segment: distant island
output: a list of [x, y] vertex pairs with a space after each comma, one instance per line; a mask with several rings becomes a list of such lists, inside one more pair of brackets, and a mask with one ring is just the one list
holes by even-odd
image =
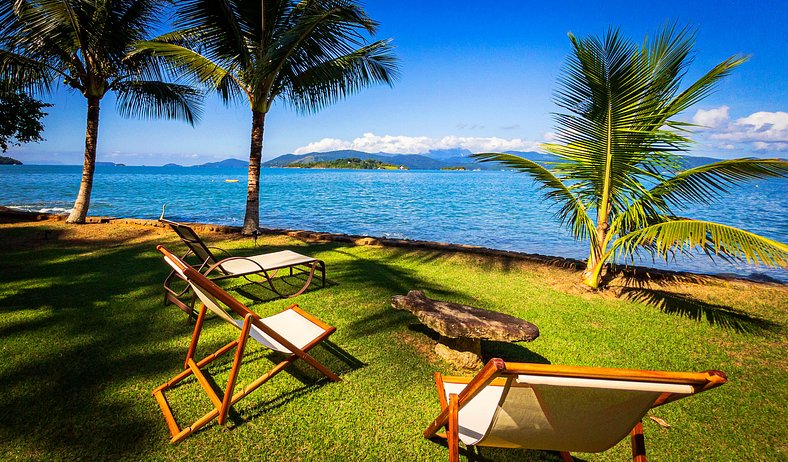
[[106, 162], [95, 162], [96, 167], [97, 166], [110, 167], [125, 167], [126, 165], [122, 163]]
[[467, 169], [466, 167], [462, 166], [450, 166], [446, 167], [442, 167], [440, 170], [449, 171], [466, 171]]
[[0, 156], [0, 165], [22, 165], [24, 164], [20, 161], [16, 159], [10, 158], [11, 157]]
[[199, 165], [195, 165], [194, 167], [205, 168], [247, 168], [249, 164], [248, 161], [241, 160], [232, 158], [230, 158], [217, 162], [212, 162]]
[[322, 161], [306, 162], [294, 162], [286, 166], [288, 168], [317, 168], [340, 169], [384, 170], [407, 170], [406, 167], [387, 163], [372, 159], [346, 158]]

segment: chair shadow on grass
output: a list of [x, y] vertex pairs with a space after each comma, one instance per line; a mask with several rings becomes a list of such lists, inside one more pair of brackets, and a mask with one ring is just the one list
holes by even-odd
[[[460, 445], [459, 450], [459, 454], [464, 457], [467, 462], [490, 462], [507, 461], [530, 462], [551, 462], [555, 461], [560, 462], [562, 459], [558, 451], [507, 448], [481, 447]], [[442, 438], [435, 438], [430, 441], [449, 449], [446, 440]], [[574, 462], [586, 462], [586, 460], [577, 457], [573, 455]]]
[[712, 304], [682, 294], [642, 287], [629, 287], [621, 289], [621, 296], [631, 301], [643, 303], [647, 305], [656, 307], [664, 313], [688, 318], [697, 321], [706, 321], [710, 325], [742, 333], [763, 334], [778, 328], [779, 324], [746, 313], [727, 306]]

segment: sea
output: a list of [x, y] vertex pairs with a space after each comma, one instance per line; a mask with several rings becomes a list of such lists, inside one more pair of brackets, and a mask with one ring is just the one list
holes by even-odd
[[[475, 245], [490, 248], [580, 259], [587, 259], [587, 243], [575, 241], [562, 227], [555, 215], [556, 206], [544, 197], [534, 182], [524, 174], [504, 171], [404, 171], [266, 168], [261, 171], [260, 227], [281, 228]], [[97, 166], [95, 175], [89, 215], [149, 219], [158, 218], [165, 203], [170, 220], [241, 226], [244, 214], [246, 195], [246, 169], [122, 166]], [[750, 182], [733, 190], [717, 202], [676, 210], [681, 216], [712, 221], [738, 227], [784, 243], [788, 242], [788, 179], [771, 179]], [[76, 197], [81, 176], [81, 166], [1, 165], [0, 170], [0, 205], [27, 211], [68, 214]], [[636, 265], [700, 273], [733, 275], [788, 283], [788, 271], [709, 258], [705, 255], [677, 257], [668, 262], [645, 255], [633, 261]]]

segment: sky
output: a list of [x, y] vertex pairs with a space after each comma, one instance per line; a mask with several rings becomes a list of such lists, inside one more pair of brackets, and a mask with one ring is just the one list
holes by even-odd
[[[694, 80], [730, 55], [745, 54], [751, 59], [721, 83], [717, 91], [682, 115], [682, 119], [703, 125], [692, 138], [697, 142], [689, 154], [721, 158], [788, 156], [788, 2], [767, 0], [747, 3], [723, 0], [707, 1], [519, 1], [474, 2], [434, 0], [368, 0], [363, 5], [370, 16], [381, 23], [375, 39], [392, 38], [400, 64], [400, 76], [393, 86], [369, 87], [314, 114], [298, 114], [285, 104], [275, 105], [266, 118], [263, 155], [265, 161], [284, 154], [352, 148], [368, 152], [421, 153], [434, 149], [464, 148], [473, 151], [538, 150], [539, 144], [550, 140], [556, 108], [552, 97], [561, 68], [570, 51], [568, 31], [580, 37], [603, 34], [608, 27], [618, 27], [628, 37], [639, 42], [647, 35], [653, 35], [664, 23], [674, 21], [697, 29], [695, 60], [684, 81]], [[117, 114], [111, 94], [102, 103], [97, 160], [136, 165], [197, 164], [231, 158], [248, 159], [252, 115], [246, 103], [225, 107], [215, 95], [207, 95], [203, 119], [194, 127], [177, 121], [125, 119]], [[87, 103], [82, 95], [61, 88], [55, 94], [40, 98], [53, 104], [44, 120], [44, 142], [14, 147], [4, 154], [32, 164], [82, 164]]]

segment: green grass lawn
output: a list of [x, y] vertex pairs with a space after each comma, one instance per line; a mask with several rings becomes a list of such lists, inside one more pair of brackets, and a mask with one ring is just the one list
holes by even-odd
[[[242, 256], [287, 247], [325, 260], [330, 284], [289, 300], [273, 299], [261, 288], [236, 284], [231, 292], [262, 315], [270, 315], [294, 302], [338, 329], [331, 339], [334, 348], [316, 347], [313, 355], [339, 373], [343, 380], [332, 384], [298, 363], [234, 406], [227, 426], [208, 425], [178, 445], [169, 445], [169, 433], [151, 391], [181, 370], [193, 326], [179, 309], [163, 305], [162, 282], [168, 270], [155, 249], [157, 242], [182, 253], [172, 234], [160, 228], [102, 225], [68, 226], [60, 222], [0, 223], [0, 409], [0, 460], [54, 459], [201, 460], [446, 460], [446, 448], [422, 438], [421, 433], [440, 410], [432, 378], [432, 372], [461, 373], [434, 357], [431, 337], [410, 314], [390, 308], [390, 297], [418, 287], [432, 297], [500, 311], [534, 322], [542, 335], [530, 344], [483, 343], [485, 357], [558, 364], [691, 371], [721, 369], [731, 381], [723, 387], [651, 411], [672, 425], [668, 430], [645, 418], [647, 449], [650, 460], [786, 460], [787, 446], [788, 365], [784, 329], [788, 314], [788, 290], [783, 286], [711, 279], [702, 284], [676, 283], [616, 296], [622, 289], [591, 295], [573, 285], [579, 275], [567, 269], [473, 255], [326, 243], [310, 244], [275, 235], [260, 239], [267, 246], [254, 248], [250, 240], [207, 234], [205, 239]], [[207, 412], [212, 405], [193, 377], [167, 395], [181, 425]], [[198, 354], [215, 350], [238, 333], [214, 317], [207, 321]], [[559, 460], [555, 453], [482, 448], [474, 460]], [[239, 384], [270, 368], [275, 356], [251, 344]], [[604, 454], [574, 454], [578, 460], [627, 460], [631, 451], [626, 440]], [[226, 381], [231, 355], [209, 368], [217, 384]]]

